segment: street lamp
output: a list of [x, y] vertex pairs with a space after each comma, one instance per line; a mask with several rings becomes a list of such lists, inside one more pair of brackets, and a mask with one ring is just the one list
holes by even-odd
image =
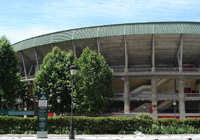
[[72, 77], [72, 88], [71, 103], [71, 119], [70, 128], [70, 132], [69, 139], [75, 139], [74, 134], [73, 119], [73, 76], [75, 76], [76, 72], [76, 68], [73, 64], [71, 67], [70, 65], [70, 74]]
[[20, 104], [23, 102], [21, 98], [20, 99], [20, 95], [19, 98], [16, 99], [16, 103], [18, 104], [18, 111], [20, 108]]
[[61, 100], [60, 96], [57, 97], [58, 109], [58, 117], [60, 115], [60, 111], [59, 111]]
[[2, 105], [1, 110], [3, 110], [3, 102], [5, 101], [3, 96], [2, 95], [1, 100]]
[[146, 106], [146, 104], [143, 105], [144, 112], [145, 112]]
[[174, 117], [176, 120], [176, 99], [173, 100], [174, 110]]

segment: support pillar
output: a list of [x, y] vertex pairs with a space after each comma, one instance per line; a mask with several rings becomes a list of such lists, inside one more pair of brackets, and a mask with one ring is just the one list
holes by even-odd
[[97, 44], [98, 50], [98, 54], [100, 54], [100, 45], [99, 38], [97, 38]]
[[129, 114], [130, 112], [130, 83], [129, 79], [125, 78], [124, 81], [124, 114]]
[[35, 74], [38, 70], [39, 71], [40, 68], [39, 68], [38, 55], [35, 47], [34, 50], [36, 61], [36, 65], [37, 63], [35, 70]]
[[179, 48], [178, 59], [179, 67], [179, 71], [182, 72], [183, 70], [182, 64], [183, 62], [183, 35], [181, 35], [180, 43], [179, 44]]
[[21, 51], [20, 52], [21, 58], [23, 63], [24, 71], [26, 79], [27, 80], [28, 79], [27, 74], [25, 63], [23, 55]]
[[125, 36], [124, 35], [124, 40], [125, 52], [124, 51], [125, 55], [125, 67], [124, 71], [127, 72], [128, 72], [128, 62], [129, 64], [128, 59], [128, 50]]
[[183, 79], [179, 79], [179, 107], [180, 119], [184, 119], [185, 117], [185, 102], [184, 87], [184, 80]]
[[157, 115], [158, 117], [157, 112], [157, 85], [156, 87], [157, 83], [156, 79], [152, 79], [151, 82], [151, 86], [152, 100], [152, 117], [155, 119], [157, 119]]
[[155, 72], [155, 46], [154, 39], [154, 35], [152, 35], [152, 57], [151, 55], [152, 63], [152, 72]]

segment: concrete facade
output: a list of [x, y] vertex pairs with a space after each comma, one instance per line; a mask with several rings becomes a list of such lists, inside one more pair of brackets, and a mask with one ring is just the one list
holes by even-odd
[[20, 59], [19, 65], [21, 75], [27, 80], [33, 80], [34, 76], [42, 62], [43, 59], [46, 54], [51, 51], [53, 46], [57, 46], [66, 51], [70, 49], [74, 51], [75, 55], [79, 57], [83, 49], [87, 46], [91, 49], [103, 55], [107, 63], [113, 71], [115, 80], [114, 87], [115, 94], [114, 101], [123, 103], [114, 111], [130, 115], [139, 112], [150, 112], [154, 118], [163, 117], [174, 117], [174, 111], [172, 101], [175, 100], [177, 101], [176, 109], [177, 115], [180, 119], [184, 118], [188, 116], [194, 117], [200, 115], [198, 108], [200, 105], [196, 101], [200, 101], [200, 88], [199, 84], [200, 74], [200, 23], [196, 22], [154, 22], [150, 23], [137, 23], [114, 25], [109, 25], [92, 27], [76, 29], [58, 32], [32, 38], [13, 44], [14, 48], [17, 52], [17, 54]]

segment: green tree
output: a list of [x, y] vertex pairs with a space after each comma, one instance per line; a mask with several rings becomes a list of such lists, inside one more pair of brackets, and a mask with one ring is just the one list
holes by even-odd
[[75, 64], [77, 68], [77, 72], [75, 77], [74, 75], [75, 91], [75, 95], [76, 111], [80, 113], [86, 113], [92, 115], [105, 112], [107, 107], [111, 101], [108, 99], [113, 97], [113, 75], [103, 56], [91, 50], [87, 47], [86, 47], [81, 55], [79, 59], [76, 59], [74, 64]]
[[58, 47], [54, 47], [52, 51], [46, 55], [41, 66], [40, 71], [37, 72], [35, 78], [34, 82], [35, 84], [36, 92], [41, 91], [47, 91], [49, 95], [49, 104], [52, 105], [51, 110], [56, 112], [58, 109], [57, 97], [60, 96], [61, 100], [60, 111], [68, 111], [70, 110], [71, 100], [71, 89], [69, 83], [70, 80], [71, 82], [71, 77], [69, 72], [69, 68], [72, 64], [74, 59], [74, 53], [70, 50], [67, 52], [63, 51], [59, 48]]
[[[20, 104], [22, 108], [26, 106], [28, 110], [31, 105], [33, 108], [33, 101], [30, 100], [34, 98], [32, 97], [34, 96], [30, 95], [29, 90], [30, 85], [30, 81], [23, 81], [21, 80], [17, 85], [16, 90], [15, 97], [18, 98], [22, 99], [22, 103]], [[15, 107], [18, 107], [18, 105], [16, 102]]]
[[17, 67], [18, 61], [18, 59], [16, 53], [13, 48], [10, 44], [9, 40], [4, 36], [0, 38], [0, 91], [1, 97], [3, 96], [6, 100], [7, 106], [12, 106], [15, 99], [16, 87], [16, 85], [20, 82], [19, 71]]

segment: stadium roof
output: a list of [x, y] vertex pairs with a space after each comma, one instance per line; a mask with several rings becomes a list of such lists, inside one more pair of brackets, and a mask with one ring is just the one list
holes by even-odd
[[187, 65], [194, 65], [194, 67], [200, 67], [200, 22], [151, 22], [147, 23], [134, 23], [109, 25], [81, 28], [61, 31], [43, 35], [24, 40], [17, 43], [13, 44], [14, 48], [17, 52], [18, 57], [20, 58], [19, 65], [22, 73], [26, 71], [27, 75], [33, 75], [37, 64], [42, 64], [44, 57], [51, 51], [54, 46], [57, 46], [63, 50], [68, 51], [69, 49], [73, 50], [76, 56], [79, 57], [86, 46], [104, 56], [107, 63], [110, 67], [114, 69], [135, 68], [147, 68], [156, 67], [173, 68], [177, 69], [178, 65], [182, 64]]
[[81, 28], [74, 29], [61, 31], [43, 35], [24, 40], [17, 43], [13, 44], [15, 50], [18, 51], [34, 47], [39, 46], [61, 42], [73, 40], [84, 39], [103, 37], [116, 36], [128, 35], [143, 34], [200, 34], [200, 22], [146, 22], [144, 23], [135, 23], [119, 24], [109, 25], [97, 26]]

